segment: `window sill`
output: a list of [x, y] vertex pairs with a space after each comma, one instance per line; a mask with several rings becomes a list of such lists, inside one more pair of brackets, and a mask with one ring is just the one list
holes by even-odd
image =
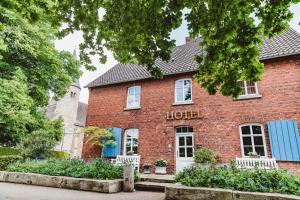
[[129, 108], [124, 108], [124, 111], [135, 110], [140, 110], [142, 108], [140, 107], [131, 107]]
[[191, 105], [195, 103], [191, 101], [192, 102], [176, 102], [172, 104], [173, 106], [186, 105]]
[[241, 96], [234, 99], [235, 100], [240, 100], [255, 99], [262, 98], [262, 95], [258, 94], [254, 95]]

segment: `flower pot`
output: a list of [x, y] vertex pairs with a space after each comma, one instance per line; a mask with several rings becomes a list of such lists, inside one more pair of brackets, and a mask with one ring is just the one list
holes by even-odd
[[166, 167], [160, 167], [156, 166], [155, 173], [158, 174], [166, 174]]
[[150, 168], [152, 167], [150, 166], [144, 166], [144, 170], [143, 173], [146, 174], [151, 174]]

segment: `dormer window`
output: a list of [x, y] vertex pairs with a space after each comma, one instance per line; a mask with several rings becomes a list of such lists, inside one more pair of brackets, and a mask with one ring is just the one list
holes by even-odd
[[175, 104], [181, 104], [192, 103], [192, 79], [180, 79], [175, 81]]
[[127, 108], [125, 109], [136, 109], [140, 108], [140, 100], [141, 90], [141, 86], [132, 86], [134, 87], [130, 87], [128, 88], [127, 97]]

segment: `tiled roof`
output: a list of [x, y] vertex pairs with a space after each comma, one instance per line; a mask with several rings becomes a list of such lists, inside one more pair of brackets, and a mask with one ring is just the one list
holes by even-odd
[[[164, 62], [158, 59], [155, 63], [155, 66], [159, 67], [162, 71], [164, 75], [178, 74], [188, 72], [196, 71], [197, 65], [194, 59], [194, 56], [203, 52], [201, 48], [198, 44], [199, 41], [192, 41], [183, 45], [175, 47], [172, 52], [171, 56], [171, 60], [168, 62]], [[300, 34], [294, 30], [290, 28], [281, 34], [270, 39], [264, 39], [264, 42], [262, 46], [260, 46], [261, 52], [260, 60], [264, 60], [274, 58], [282, 57], [292, 55], [300, 54]], [[133, 81], [152, 78], [151, 76], [144, 66], [133, 64], [125, 64], [119, 63], [102, 75], [87, 85], [87, 87], [95, 87], [114, 84]]]

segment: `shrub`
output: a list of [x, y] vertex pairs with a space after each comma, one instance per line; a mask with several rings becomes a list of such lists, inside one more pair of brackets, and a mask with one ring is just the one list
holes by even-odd
[[8, 166], [7, 170], [10, 171], [17, 172], [36, 173], [54, 176], [65, 176], [79, 178], [84, 178], [101, 179], [99, 180], [107, 179], [111, 179], [122, 178], [123, 174], [123, 168], [119, 166], [115, 166], [109, 162], [105, 160], [98, 159], [91, 162], [85, 163], [84, 161], [77, 159], [70, 159], [66, 160], [59, 160], [37, 161], [27, 161], [23, 163], [19, 162], [13, 164]]
[[56, 142], [55, 138], [48, 135], [48, 131], [45, 131], [41, 129], [40, 130], [34, 131], [30, 134], [28, 134], [22, 138], [19, 144], [18, 145], [18, 149], [20, 149], [23, 157], [27, 158], [46, 157], [47, 153], [48, 155], [54, 147], [56, 143]]
[[52, 152], [48, 153], [47, 157], [50, 159], [59, 159], [57, 160], [69, 159], [70, 157], [69, 153], [64, 151], [50, 151]]
[[161, 160], [157, 160], [155, 163], [155, 166], [160, 167], [167, 167], [168, 163], [166, 160], [160, 159]]
[[257, 192], [281, 193], [286, 194], [300, 195], [300, 176], [293, 175], [289, 174], [285, 171], [281, 170], [247, 170], [239, 170], [231, 168], [226, 169], [224, 168], [218, 168], [210, 170], [193, 167], [191, 168], [186, 168], [175, 177], [176, 181], [180, 182], [184, 185], [194, 187], [198, 187], [221, 188], [230, 189], [242, 191]]
[[206, 148], [203, 147], [199, 148], [199, 149], [195, 151], [194, 161], [197, 163], [210, 164], [214, 164], [218, 161], [219, 157], [218, 156], [213, 150]]
[[3, 171], [7, 169], [8, 165], [9, 165], [18, 161], [22, 159], [22, 157], [18, 155], [8, 155], [6, 156], [0, 156], [0, 171]]
[[10, 147], [0, 147], [0, 156], [13, 155], [20, 155], [20, 151], [18, 149]]

